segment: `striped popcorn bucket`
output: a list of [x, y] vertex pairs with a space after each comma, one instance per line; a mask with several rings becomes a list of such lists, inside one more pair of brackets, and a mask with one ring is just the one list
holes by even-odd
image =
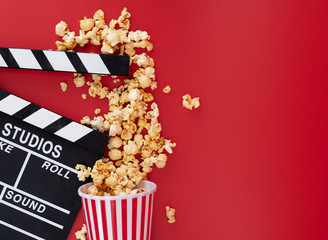
[[124, 196], [95, 196], [87, 194], [87, 189], [93, 183], [84, 184], [79, 188], [78, 192], [82, 199], [82, 205], [84, 210], [85, 220], [87, 225], [88, 235], [88, 240], [150, 240], [154, 193], [157, 187], [153, 182], [142, 180], [136, 188], [145, 188], [146, 192]]

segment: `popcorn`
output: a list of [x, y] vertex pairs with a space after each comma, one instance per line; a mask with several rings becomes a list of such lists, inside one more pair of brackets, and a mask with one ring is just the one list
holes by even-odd
[[132, 62], [136, 64], [140, 67], [146, 68], [149, 67], [154, 67], [154, 63], [153, 59], [149, 57], [146, 53], [141, 53], [143, 54], [137, 55], [137, 54], [131, 58]]
[[164, 154], [159, 154], [158, 159], [157, 157], [156, 163], [155, 163], [158, 168], [164, 168], [166, 165], [167, 160], [167, 156]]
[[81, 123], [82, 124], [87, 125], [91, 125], [91, 119], [87, 116], [83, 117], [84, 118], [80, 121]]
[[94, 20], [99, 20], [97, 21], [102, 20], [104, 20], [104, 13], [100, 8], [98, 11], [97, 9], [97, 13], [96, 11], [93, 17]]
[[192, 97], [188, 94], [187, 94], [183, 96], [183, 107], [188, 108], [186, 109], [192, 110], [194, 108], [198, 108], [200, 106], [199, 97], [195, 98], [190, 98]]
[[80, 87], [84, 86], [85, 84], [85, 76], [83, 74], [79, 73], [74, 73], [74, 80], [75, 86], [79, 88]]
[[117, 121], [115, 121], [111, 124], [109, 132], [109, 136], [121, 135], [120, 134], [122, 133], [122, 129], [120, 123]]
[[87, 239], [87, 229], [85, 224], [82, 225], [84, 226], [80, 229], [82, 230], [80, 230], [75, 233], [76, 239], [85, 240]]
[[74, 49], [77, 43], [76, 44], [75, 37], [75, 32], [71, 32], [67, 31], [62, 38], [64, 40], [63, 42], [57, 41], [56, 40], [57, 50], [59, 51], [63, 51], [70, 50]]
[[97, 108], [96, 108], [94, 112], [96, 115], [100, 113], [101, 111], [101, 109]]
[[62, 21], [56, 25], [55, 29], [56, 35], [63, 37], [68, 31], [68, 27], [66, 22]]
[[104, 54], [114, 54], [114, 53], [116, 49], [114, 48], [109, 44], [105, 42], [103, 42], [102, 45], [101, 52]]
[[95, 27], [90, 31], [88, 31], [87, 35], [86, 33], [86, 38], [87, 36], [90, 40], [90, 43], [97, 46], [102, 44], [100, 42], [101, 38], [100, 35], [98, 33], [98, 29], [99, 28]]
[[124, 146], [124, 152], [127, 154], [136, 155], [139, 151], [139, 149], [137, 145], [134, 141], [129, 141], [127, 145]]
[[168, 84], [163, 90], [164, 93], [170, 93], [171, 89], [171, 88]]
[[129, 32], [128, 37], [129, 42], [133, 42], [131, 41], [137, 42], [145, 40], [149, 40], [150, 38], [150, 37], [146, 31], [142, 31], [138, 30], [134, 32]]
[[92, 128], [98, 131], [103, 132], [106, 130], [106, 126], [104, 124], [104, 118], [101, 116], [97, 116], [99, 117], [95, 117], [92, 121], [91, 119], [91, 123], [90, 121]]
[[170, 223], [174, 223], [176, 221], [175, 216], [175, 211], [177, 211], [173, 208], [168, 207], [170, 206], [166, 206], [166, 215], [168, 219], [169, 224]]
[[86, 168], [87, 167], [81, 164], [77, 164], [75, 168], [77, 170], [79, 170], [77, 176], [79, 180], [79, 181], [83, 181], [83, 182], [89, 177], [91, 173], [91, 169], [90, 167]]
[[121, 159], [123, 155], [121, 150], [117, 149], [113, 149], [109, 151], [108, 155], [111, 160], [117, 160]]
[[148, 50], [146, 51], [151, 51], [153, 49], [153, 45], [147, 40], [142, 40], [138, 42], [130, 42], [126, 43], [125, 48], [125, 53], [130, 56], [134, 56], [135, 54], [136, 53], [134, 48], [145, 48]]
[[[104, 11], [98, 10], [92, 18], [85, 17], [80, 22], [79, 36], [75, 36], [74, 32], [69, 31], [66, 22], [60, 22], [56, 27], [56, 34], [63, 38], [55, 43], [60, 51], [73, 51], [77, 45], [82, 47], [90, 44], [98, 46], [103, 54], [114, 54], [129, 55], [131, 60], [130, 64], [139, 67], [127, 78], [123, 79], [123, 83], [117, 87], [111, 88], [102, 83], [102, 75], [92, 74], [92, 80], [86, 81], [86, 76], [79, 73], [74, 73], [74, 82], [76, 87], [82, 87], [87, 84], [89, 95], [94, 98], [98, 97], [108, 103], [108, 112], [100, 116], [91, 117], [87, 116], [82, 118], [81, 123], [106, 134], [111, 137], [108, 143], [108, 156], [98, 160], [92, 168], [81, 165], [76, 167], [80, 170], [77, 175], [82, 181], [91, 176], [94, 184], [88, 188], [87, 193], [96, 196], [122, 196], [146, 191], [142, 189], [134, 189], [140, 181], [147, 178], [147, 174], [151, 172], [154, 166], [161, 168], [166, 167], [167, 157], [165, 151], [171, 153], [176, 144], [162, 137], [162, 126], [159, 120], [159, 111], [158, 106], [154, 101], [154, 96], [148, 90], [155, 90], [157, 86], [153, 59], [145, 53], [136, 54], [136, 47], [150, 51], [154, 48], [146, 31], [129, 31], [131, 14], [124, 8], [118, 19], [113, 19], [106, 26]], [[111, 76], [115, 84], [121, 80], [115, 76]], [[100, 114], [100, 108], [95, 108], [94, 115]], [[86, 99], [88, 95], [84, 93], [81, 98]], [[168, 85], [165, 89], [168, 93], [170, 89]]]
[[65, 82], [60, 82], [61, 90], [64, 92], [66, 92], [67, 88], [67, 83]]
[[89, 43], [89, 39], [88, 38], [83, 30], [80, 30], [79, 33], [80, 35], [76, 37], [75, 38], [76, 43], [81, 47], [83, 47], [87, 44]]
[[118, 20], [117, 22], [118, 22], [120, 27], [127, 30], [130, 28], [130, 23], [129, 19], [131, 16], [131, 15], [128, 11], [127, 13], [127, 8], [124, 8], [121, 13], [121, 15]]
[[89, 19], [86, 17], [85, 16], [83, 20], [80, 20], [80, 26], [81, 30], [85, 31], [89, 31], [93, 29], [95, 22], [94, 24], [94, 19], [90, 19], [89, 17]]
[[110, 46], [114, 47], [115, 46], [119, 43], [120, 43], [120, 33], [119, 35], [118, 31], [114, 30], [109, 30], [107, 33], [106, 38], [105, 36], [105, 41], [110, 44]]
[[106, 185], [111, 188], [115, 188], [118, 183], [118, 178], [116, 174], [116, 178], [114, 175], [109, 177], [105, 180]]

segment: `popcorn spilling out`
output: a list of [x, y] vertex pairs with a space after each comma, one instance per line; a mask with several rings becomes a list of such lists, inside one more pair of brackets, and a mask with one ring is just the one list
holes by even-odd
[[175, 211], [177, 211], [173, 208], [168, 207], [170, 206], [166, 206], [166, 215], [168, 219], [169, 224], [170, 223], [174, 223], [176, 221], [175, 216]]
[[80, 230], [75, 233], [76, 239], [82, 240], [86, 240], [87, 238], [87, 229], [85, 224], [82, 225], [84, 226], [80, 229], [82, 230]]
[[[153, 167], [162, 168], [166, 166], [167, 158], [167, 153], [171, 153], [176, 144], [161, 136], [162, 127], [158, 119], [159, 115], [158, 105], [154, 102], [154, 96], [149, 91], [157, 88], [154, 64], [154, 60], [145, 52], [139, 53], [139, 51], [150, 51], [154, 48], [146, 31], [130, 31], [130, 14], [125, 7], [118, 19], [113, 19], [106, 25], [104, 11], [98, 10], [92, 18], [84, 17], [80, 22], [80, 28], [78, 37], [75, 32], [69, 30], [67, 23], [62, 21], [56, 25], [56, 34], [61, 37], [63, 41], [55, 41], [59, 51], [73, 51], [77, 45], [83, 47], [88, 44], [99, 46], [103, 54], [114, 54], [127, 55], [131, 57], [131, 63], [137, 67], [130, 77], [124, 79], [122, 85], [112, 88], [102, 82], [103, 76], [92, 73], [92, 81], [86, 81], [85, 75], [78, 73], [74, 74], [74, 82], [77, 87], [87, 86], [89, 96], [108, 102], [108, 112], [100, 115], [100, 109], [96, 109], [94, 117], [84, 116], [81, 123], [101, 132], [108, 134], [111, 138], [108, 144], [108, 155], [97, 161], [92, 170], [82, 165], [77, 165], [79, 180], [84, 181], [90, 175], [93, 180], [93, 185], [87, 190], [88, 194], [100, 196], [119, 196], [139, 193], [145, 191], [144, 189], [134, 189], [140, 181], [147, 178], [147, 174], [151, 172]], [[112, 78], [116, 84], [121, 80], [115, 76], [106, 76]], [[81, 98], [86, 99], [85, 93]], [[138, 54], [135, 53], [138, 47]]]
[[182, 101], [183, 107], [184, 107], [190, 110], [192, 110], [194, 108], [198, 108], [200, 105], [199, 97], [193, 98], [188, 94], [187, 94], [182, 97], [183, 99], [183, 103]]

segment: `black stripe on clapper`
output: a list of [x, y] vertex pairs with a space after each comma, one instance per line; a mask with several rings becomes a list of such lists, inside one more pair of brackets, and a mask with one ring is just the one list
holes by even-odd
[[74, 67], [76, 71], [76, 72], [81, 73], [88, 73], [88, 72], [84, 65], [77, 54], [78, 53], [72, 52], [65, 52], [70, 61]]
[[13, 56], [10, 51], [9, 48], [0, 47], [0, 53], [2, 56], [8, 67], [13, 68], [20, 68], [18, 64]]
[[32, 103], [30, 104], [13, 115], [15, 117], [22, 120], [31, 115], [40, 109], [41, 109], [41, 107], [35, 104]]
[[0, 101], [5, 98], [9, 95], [11, 94], [5, 91], [0, 89]]
[[63, 117], [60, 118], [51, 124], [44, 128], [44, 130], [45, 130], [51, 133], [54, 133], [61, 129], [70, 123], [73, 122], [73, 121], [67, 118]]
[[47, 58], [44, 53], [43, 50], [32, 49], [31, 51], [43, 70], [54, 71], [53, 67], [52, 66]]
[[105, 144], [104, 146], [104, 142], [109, 141], [109, 136], [94, 130], [93, 131], [84, 136], [75, 142], [81, 146], [88, 146], [88, 148], [93, 150], [93, 151], [98, 153], [102, 155], [104, 153], [106, 146]]
[[129, 56], [115, 55], [100, 54], [100, 56], [106, 66], [111, 74], [112, 75], [128, 76], [129, 74], [130, 58]]

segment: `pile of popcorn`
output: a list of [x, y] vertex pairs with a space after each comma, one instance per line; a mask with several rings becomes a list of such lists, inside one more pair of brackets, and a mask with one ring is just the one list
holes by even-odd
[[[92, 117], [86, 116], [82, 118], [81, 123], [101, 132], [108, 134], [111, 138], [108, 144], [108, 155], [97, 161], [92, 168], [77, 164], [78, 178], [82, 181], [91, 176], [94, 184], [88, 190], [88, 194], [100, 196], [119, 196], [138, 193], [144, 191], [143, 189], [134, 189], [140, 181], [147, 178], [147, 174], [152, 171], [153, 166], [160, 168], [166, 167], [167, 153], [171, 153], [176, 144], [161, 136], [162, 126], [158, 119], [159, 115], [158, 105], [153, 101], [154, 97], [147, 89], [155, 90], [157, 86], [153, 59], [144, 52], [137, 55], [135, 49], [139, 48], [150, 51], [154, 48], [146, 31], [129, 31], [131, 14], [124, 8], [119, 18], [111, 20], [107, 26], [103, 10], [98, 10], [92, 18], [85, 17], [80, 22], [80, 29], [78, 37], [74, 31], [70, 31], [67, 24], [63, 21], [56, 25], [56, 34], [62, 37], [62, 41], [55, 41], [59, 51], [73, 51], [78, 44], [81, 48], [88, 44], [100, 46], [102, 54], [130, 55], [131, 63], [139, 66], [130, 78], [125, 78], [123, 84], [118, 87], [112, 88], [103, 84], [101, 75], [93, 74], [92, 81], [86, 81], [85, 75], [78, 73], [73, 74], [76, 87], [88, 86], [88, 94], [92, 97], [97, 97], [108, 101], [108, 112], [100, 116]], [[112, 76], [114, 83], [119, 81], [116, 76]], [[167, 86], [164, 92], [169, 92], [171, 87]], [[67, 85], [61, 83], [62, 87], [66, 90]], [[99, 114], [101, 109], [96, 109], [95, 113]], [[86, 99], [87, 95], [83, 93], [82, 98]]]

